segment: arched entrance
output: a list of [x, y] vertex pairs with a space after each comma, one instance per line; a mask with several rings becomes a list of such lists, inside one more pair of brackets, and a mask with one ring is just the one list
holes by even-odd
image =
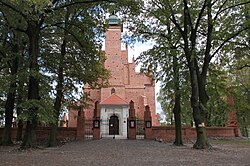
[[114, 115], [113, 114], [110, 118], [109, 123], [109, 135], [119, 135], [119, 121], [118, 116]]

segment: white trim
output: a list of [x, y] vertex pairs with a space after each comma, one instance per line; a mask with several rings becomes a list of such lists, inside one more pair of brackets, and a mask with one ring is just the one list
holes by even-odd
[[116, 115], [118, 117], [119, 121], [119, 135], [114, 136], [117, 138], [127, 139], [127, 120], [129, 112], [128, 109], [129, 109], [128, 105], [119, 105], [121, 106], [115, 105], [107, 105], [103, 106], [102, 104], [101, 109], [100, 118], [101, 116], [100, 130], [101, 138], [105, 138], [105, 137], [109, 138], [112, 137], [113, 139], [113, 136], [109, 135], [109, 120], [112, 115]]

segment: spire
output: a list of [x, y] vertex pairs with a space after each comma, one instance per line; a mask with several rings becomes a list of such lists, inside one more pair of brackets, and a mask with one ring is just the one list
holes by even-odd
[[136, 62], [135, 61], [135, 56], [133, 55], [132, 59], [132, 63]]

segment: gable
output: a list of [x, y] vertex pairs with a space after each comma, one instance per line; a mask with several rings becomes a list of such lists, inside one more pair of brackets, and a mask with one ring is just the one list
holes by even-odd
[[106, 99], [101, 102], [100, 104], [103, 105], [128, 105], [128, 103], [124, 100], [114, 93]]

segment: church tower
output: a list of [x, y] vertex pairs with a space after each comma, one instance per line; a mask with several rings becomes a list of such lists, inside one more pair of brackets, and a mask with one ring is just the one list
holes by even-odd
[[122, 26], [120, 25], [120, 21], [116, 15], [113, 14], [109, 17], [108, 22], [109, 26], [106, 32], [105, 45], [105, 56], [106, 54], [105, 68], [109, 70], [111, 75], [111, 77], [109, 81], [110, 88], [105, 88], [101, 89], [101, 99], [102, 101], [106, 99], [108, 97], [107, 96], [111, 95], [111, 91], [112, 89], [117, 93], [118, 93], [120, 97], [125, 98], [124, 74], [124, 68], [125, 68], [124, 64], [129, 62], [123, 60], [122, 55], [123, 51], [121, 49], [121, 40]]
[[120, 73], [123, 73], [124, 69], [124, 65], [122, 64], [121, 47], [121, 36], [122, 28], [119, 24], [119, 20], [116, 15], [111, 15], [108, 20], [109, 26], [108, 30], [106, 31], [105, 46], [105, 52], [107, 59], [105, 62], [105, 68], [109, 69], [111, 73], [113, 79], [110, 80], [110, 84], [113, 85], [123, 85], [123, 75]]

